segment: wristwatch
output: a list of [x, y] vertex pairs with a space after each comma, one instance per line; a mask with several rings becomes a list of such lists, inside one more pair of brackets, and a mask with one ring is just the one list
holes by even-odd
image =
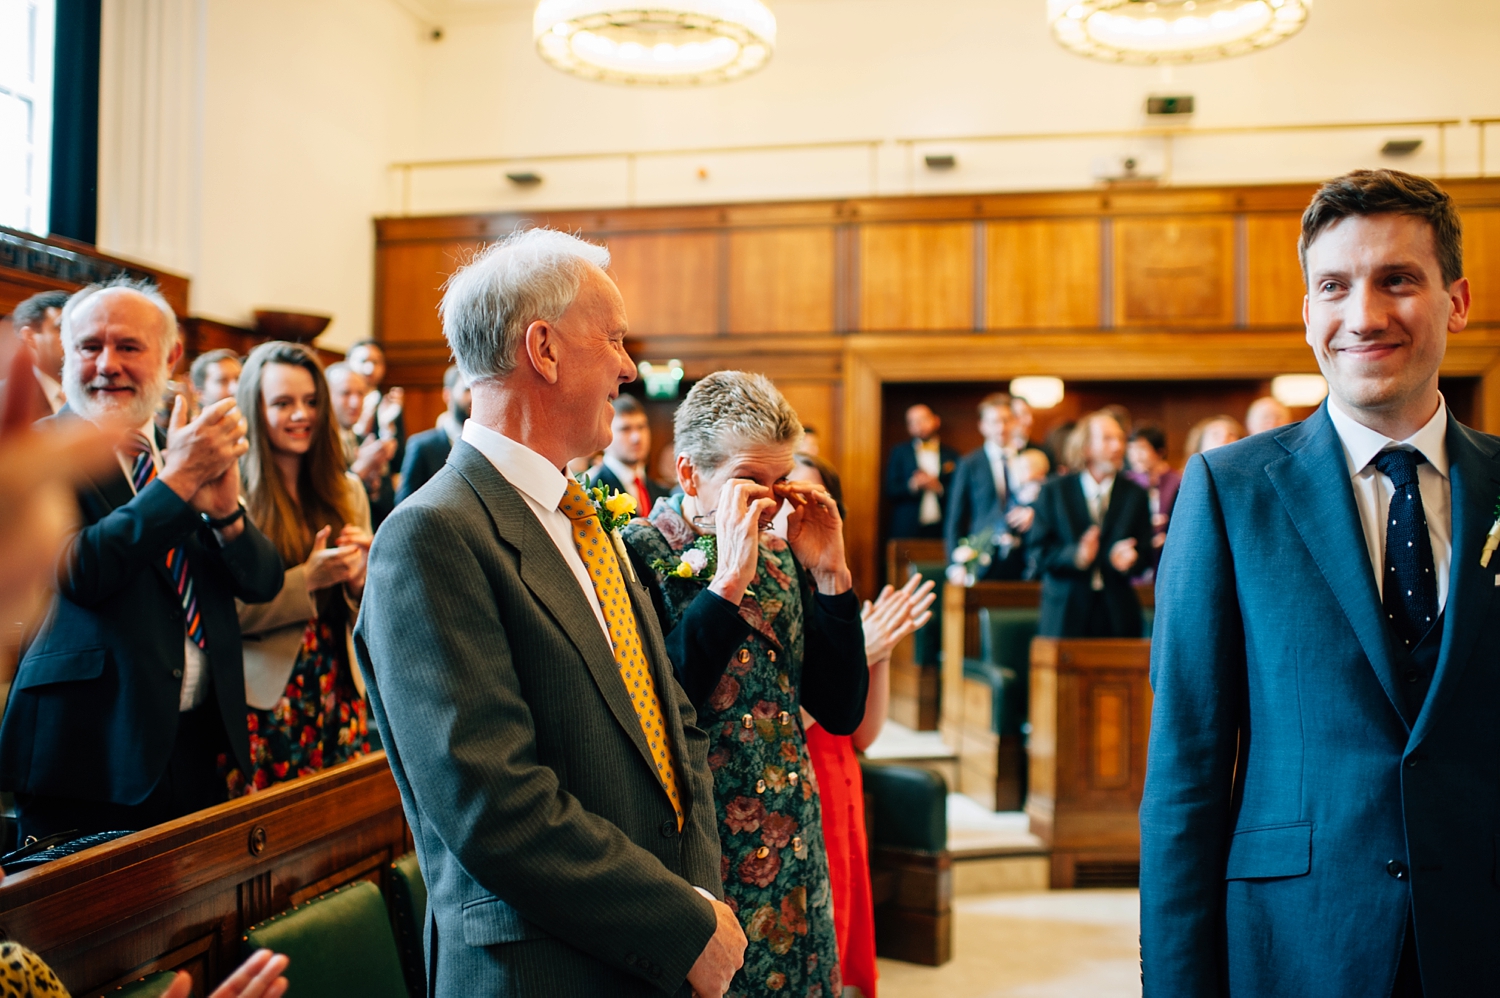
[[200, 514], [203, 521], [208, 527], [214, 530], [222, 530], [231, 526], [245, 516], [246, 511], [242, 502], [234, 512], [224, 518], [212, 518], [206, 513]]

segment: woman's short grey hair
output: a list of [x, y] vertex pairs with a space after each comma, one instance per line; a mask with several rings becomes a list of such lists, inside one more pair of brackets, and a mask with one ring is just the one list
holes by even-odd
[[688, 456], [701, 473], [711, 473], [737, 452], [748, 446], [795, 445], [804, 433], [797, 415], [771, 380], [762, 375], [738, 371], [719, 371], [709, 375], [694, 385], [676, 412], [674, 423], [674, 444], [677, 454]]
[[70, 343], [73, 338], [74, 318], [82, 305], [99, 292], [122, 289], [133, 292], [147, 299], [161, 314], [163, 320], [162, 331], [164, 352], [170, 351], [179, 342], [179, 329], [175, 312], [154, 283], [148, 280], [131, 278], [123, 273], [104, 281], [88, 285], [73, 294], [63, 307], [60, 319], [60, 326], [64, 343]]
[[589, 268], [607, 269], [611, 258], [608, 249], [554, 229], [535, 228], [514, 233], [488, 248], [450, 278], [440, 308], [444, 333], [463, 376], [471, 383], [502, 377], [514, 369], [525, 331], [533, 321], [557, 322], [575, 299]]

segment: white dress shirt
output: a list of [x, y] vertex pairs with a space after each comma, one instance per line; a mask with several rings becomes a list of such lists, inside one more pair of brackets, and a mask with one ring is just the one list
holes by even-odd
[[[926, 441], [914, 440], [917, 467], [935, 479], [941, 476], [941, 455], [940, 444], [937, 437]], [[926, 525], [940, 523], [942, 519], [942, 510], [940, 501], [935, 491], [923, 490], [919, 504], [919, 524]]]
[[1343, 447], [1357, 508], [1375, 581], [1383, 599], [1384, 554], [1389, 508], [1394, 489], [1390, 480], [1370, 463], [1381, 452], [1392, 449], [1411, 449], [1424, 455], [1426, 462], [1417, 466], [1418, 482], [1434, 560], [1439, 612], [1444, 608], [1448, 592], [1452, 547], [1450, 466], [1446, 445], [1447, 416], [1446, 403], [1441, 397], [1437, 411], [1421, 429], [1406, 439], [1398, 442], [1356, 421], [1330, 396], [1328, 410]]
[[[1102, 481], [1096, 481], [1091, 472], [1086, 469], [1080, 475], [1080, 481], [1091, 519], [1095, 525], [1101, 526], [1109, 505], [1112, 489], [1116, 476], [1111, 474]], [[1096, 567], [1091, 578], [1091, 588], [1095, 591], [1101, 591], [1104, 587], [1101, 568]]]
[[[178, 711], [185, 712], [200, 706], [206, 698], [207, 684], [204, 679], [207, 672], [206, 654], [187, 634], [184, 619], [185, 659]], [[156, 441], [156, 429], [154, 420], [149, 420], [137, 430], [149, 444], [153, 463], [159, 476], [163, 466], [163, 460]], [[117, 451], [117, 457], [127, 480], [135, 492], [133, 476], [135, 458]]]
[[577, 549], [573, 536], [572, 521], [558, 508], [567, 488], [567, 477], [540, 454], [470, 418], [464, 425], [461, 438], [482, 453], [520, 494], [554, 544], [573, 574], [594, 613], [608, 644], [613, 647], [604, 615], [587, 569]]
[[1009, 493], [1008, 463], [1010, 455], [1001, 447], [990, 441], [984, 441], [983, 449], [989, 463], [999, 505], [1003, 508]]

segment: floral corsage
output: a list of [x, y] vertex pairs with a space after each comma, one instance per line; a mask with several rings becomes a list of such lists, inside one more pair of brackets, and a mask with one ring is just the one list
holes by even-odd
[[949, 581], [961, 585], [972, 586], [981, 572], [989, 566], [992, 560], [991, 550], [994, 545], [993, 529], [986, 529], [977, 534], [962, 538], [954, 548], [946, 574]]
[[602, 527], [614, 543], [619, 560], [634, 580], [635, 572], [626, 551], [619, 529], [628, 523], [636, 513], [637, 503], [634, 497], [619, 491], [608, 491], [601, 486], [590, 487], [586, 480], [580, 476], [579, 480], [596, 511]]
[[697, 539], [694, 544], [683, 550], [675, 563], [659, 558], [653, 561], [651, 567], [661, 578], [674, 577], [686, 579], [699, 579], [710, 578], [716, 573], [716, 536], [706, 535]]

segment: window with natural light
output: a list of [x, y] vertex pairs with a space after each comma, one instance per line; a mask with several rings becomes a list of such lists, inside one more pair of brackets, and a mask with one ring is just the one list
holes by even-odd
[[54, 0], [0, 0], [0, 225], [46, 234], [48, 230], [52, 120]]

